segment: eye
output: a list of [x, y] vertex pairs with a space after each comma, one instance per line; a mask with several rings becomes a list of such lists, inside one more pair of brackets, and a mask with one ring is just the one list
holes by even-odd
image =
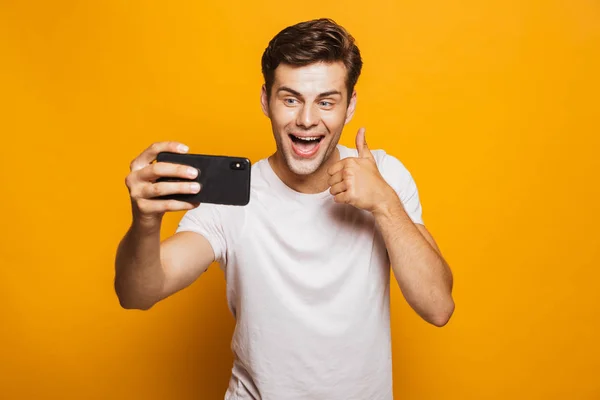
[[319, 104], [324, 107], [327, 108], [332, 107], [333, 105], [333, 103], [328, 101], [321, 101]]
[[292, 98], [285, 98], [284, 101], [285, 104], [290, 105], [294, 105], [297, 101], [296, 99]]

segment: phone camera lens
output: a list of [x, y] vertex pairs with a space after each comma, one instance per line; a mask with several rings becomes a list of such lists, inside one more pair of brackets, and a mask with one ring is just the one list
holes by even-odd
[[231, 168], [235, 170], [244, 170], [245, 168], [245, 166], [243, 162], [241, 162], [235, 161], [230, 164]]

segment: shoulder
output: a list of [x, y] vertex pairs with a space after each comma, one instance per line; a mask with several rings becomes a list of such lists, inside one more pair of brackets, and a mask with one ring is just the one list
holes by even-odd
[[379, 170], [382, 176], [386, 181], [391, 186], [403, 197], [407, 194], [416, 190], [416, 184], [413, 178], [413, 175], [399, 157], [392, 154], [383, 149], [371, 150]]
[[400, 158], [382, 149], [377, 149], [372, 151], [379, 169], [383, 175], [389, 175], [399, 177], [403, 177], [407, 179], [411, 174], [407, 167], [400, 159]]

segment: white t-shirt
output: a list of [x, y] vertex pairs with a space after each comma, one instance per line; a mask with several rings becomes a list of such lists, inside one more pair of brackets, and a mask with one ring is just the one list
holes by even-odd
[[[231, 377], [224, 399], [301, 400], [388, 400], [393, 399], [389, 303], [390, 266], [385, 245], [370, 213], [348, 205], [335, 203], [328, 190], [315, 194], [302, 194], [285, 185], [274, 172], [266, 158], [252, 165], [250, 203], [244, 207], [203, 204], [183, 216], [177, 231], [192, 231], [202, 234], [211, 244], [226, 278], [228, 305], [237, 322], [231, 343], [234, 359]], [[422, 224], [422, 211], [417, 188], [409, 172], [399, 160], [382, 150], [373, 150], [373, 154], [384, 179], [395, 189], [412, 221]], [[341, 158], [358, 156], [356, 150], [338, 144]]]

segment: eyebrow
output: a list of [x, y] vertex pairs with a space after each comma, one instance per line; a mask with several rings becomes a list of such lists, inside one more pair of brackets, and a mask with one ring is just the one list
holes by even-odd
[[[297, 91], [285, 86], [281, 86], [283, 87], [278, 88], [277, 93], [284, 91], [288, 92], [298, 97], [303, 97], [302, 94]], [[326, 97], [334, 95], [340, 95], [341, 97], [342, 93], [340, 91], [336, 90], [331, 90], [319, 94], [318, 97], [323, 98], [321, 97]]]

